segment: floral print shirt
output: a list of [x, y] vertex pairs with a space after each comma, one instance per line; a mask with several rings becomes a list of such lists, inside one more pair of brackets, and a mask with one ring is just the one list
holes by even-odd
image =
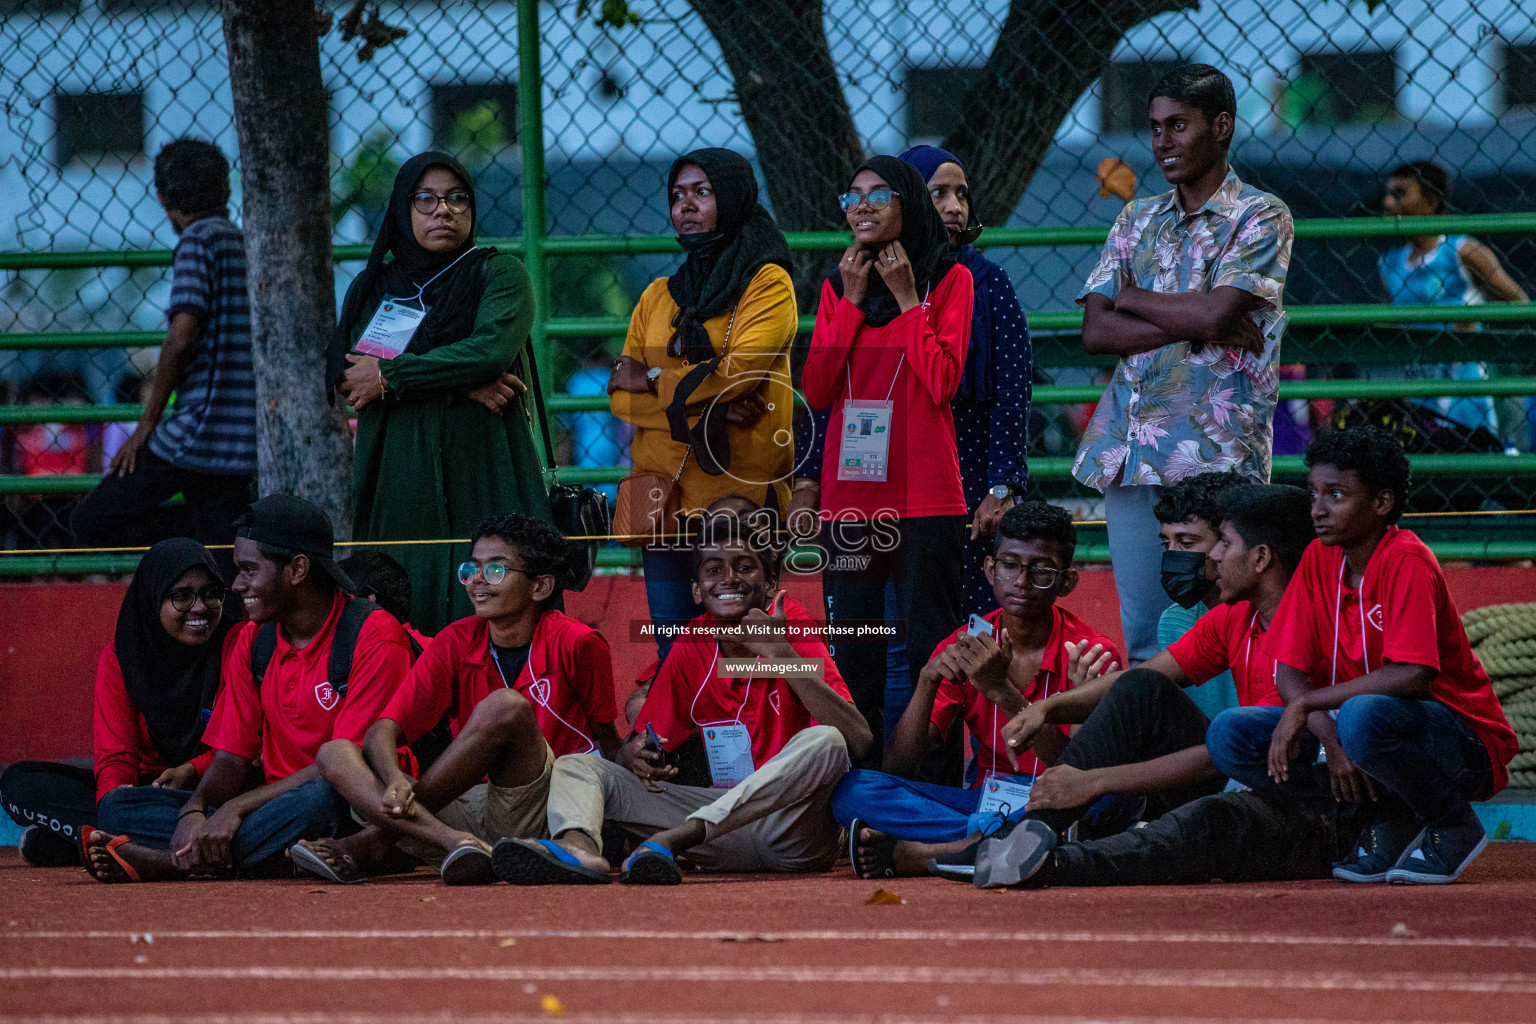
[[[1226, 346], [1181, 341], [1121, 359], [1085, 432], [1072, 469], [1077, 480], [1102, 492], [1112, 485], [1164, 485], [1204, 472], [1234, 470], [1261, 482], [1269, 480], [1272, 448], [1272, 417], [1278, 392], [1278, 348], [1269, 360]], [[1181, 209], [1176, 190], [1128, 204], [1113, 226], [1100, 259], [1077, 301], [1095, 292], [1113, 299], [1122, 287], [1133, 286], [1159, 292], [1209, 291], [1220, 286], [1238, 287], [1265, 300], [1265, 308], [1279, 310], [1294, 234], [1292, 215], [1281, 199], [1242, 183], [1231, 170], [1206, 205], [1190, 214]]]

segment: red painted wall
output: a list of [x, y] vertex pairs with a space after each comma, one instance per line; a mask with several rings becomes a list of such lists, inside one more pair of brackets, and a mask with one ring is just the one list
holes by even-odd
[[[0, 584], [0, 762], [91, 756], [91, 700], [95, 666], [101, 648], [111, 637], [125, 584]], [[603, 631], [614, 652], [616, 686], [621, 702], [654, 657], [654, 645], [633, 639], [632, 630], [647, 619], [643, 581], [637, 576], [621, 574], [595, 577], [585, 592], [567, 596], [567, 612]], [[1536, 570], [1496, 567], [1446, 570], [1453, 597], [1463, 610], [1492, 604], [1536, 600]], [[1112, 574], [1104, 570], [1084, 569], [1078, 589], [1062, 603], [1119, 641], [1121, 636]], [[820, 580], [800, 577], [788, 584], [789, 594], [814, 611], [820, 608]]]

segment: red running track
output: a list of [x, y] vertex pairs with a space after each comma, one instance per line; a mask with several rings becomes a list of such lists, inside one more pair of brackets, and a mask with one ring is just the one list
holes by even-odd
[[797, 877], [690, 877], [681, 888], [447, 889], [426, 873], [342, 889], [297, 880], [105, 886], [76, 869], [30, 870], [9, 851], [0, 856], [0, 1021], [268, 1024], [569, 1021], [574, 1022], [828, 1022], [1217, 1021], [1530, 1021], [1536, 1018], [1536, 844], [1495, 843], [1455, 887], [1402, 888], [1325, 882], [989, 893], [931, 878], [888, 882], [904, 905], [865, 905], [877, 886], [840, 874]]

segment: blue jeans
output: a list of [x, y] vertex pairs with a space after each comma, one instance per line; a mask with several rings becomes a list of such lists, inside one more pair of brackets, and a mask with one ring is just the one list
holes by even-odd
[[[1348, 699], [1338, 710], [1337, 734], [1345, 753], [1360, 769], [1402, 801], [1429, 828], [1466, 822], [1472, 815], [1470, 800], [1487, 798], [1492, 789], [1492, 768], [1484, 746], [1464, 720], [1440, 702], [1369, 694]], [[1299, 769], [1315, 760], [1319, 742], [1309, 734], [1303, 734], [1302, 757], [1293, 763], [1292, 781], [1278, 786], [1267, 775], [1269, 741], [1284, 709], [1276, 707], [1230, 709], [1216, 717], [1207, 733], [1207, 746], [1214, 765], [1230, 777], [1258, 791], [1281, 791], [1313, 801], [1330, 794], [1309, 792], [1322, 784], [1318, 776]]]
[[1159, 652], [1157, 632], [1160, 615], [1173, 603], [1161, 586], [1162, 549], [1159, 539], [1159, 523], [1152, 511], [1164, 490], [1160, 485], [1120, 486], [1112, 484], [1105, 489], [1105, 509], [1108, 539], [1120, 608], [1127, 657], [1132, 664], [1147, 660]]
[[658, 631], [663, 625], [680, 626], [703, 614], [705, 608], [693, 601], [691, 587], [694, 580], [693, 553], [691, 547], [677, 550], [647, 547], [642, 550], [644, 578], [650, 619], [658, 627], [657, 640], [658, 659], [664, 659], [672, 643], [672, 635]]
[[[246, 817], [233, 837], [231, 853], [237, 867], [252, 868], [280, 854], [298, 840], [333, 837], [357, 830], [347, 802], [322, 779], [313, 779], [276, 797]], [[175, 831], [180, 810], [193, 794], [188, 791], [141, 787], [115, 789], [104, 796], [98, 807], [98, 827], [111, 835], [129, 835], [135, 843], [158, 849], [167, 849]]]
[[[965, 789], [909, 780], [879, 771], [855, 769], [844, 776], [832, 796], [831, 807], [834, 817], [846, 828], [857, 817], [864, 820], [869, 827], [904, 840], [932, 843], [951, 842], [986, 830], [1000, 822], [998, 814], [979, 815], [977, 809], [982, 794], [979, 788]], [[1013, 819], [1022, 818], [1026, 808], [1020, 807], [1008, 816]]]

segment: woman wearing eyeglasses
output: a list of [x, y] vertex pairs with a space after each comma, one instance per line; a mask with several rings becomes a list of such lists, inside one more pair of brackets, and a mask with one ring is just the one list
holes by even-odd
[[[549, 522], [552, 518], [531, 428], [531, 405], [525, 396], [525, 350], [534, 316], [531, 283], [519, 259], [475, 244], [475, 192], [469, 174], [451, 156], [431, 151], [408, 159], [397, 175], [383, 222], [367, 263], [348, 291], [328, 353], [329, 380], [358, 413], [354, 468], [354, 537], [360, 541], [466, 537], [480, 521], [498, 513], [521, 512]], [[449, 545], [406, 545], [391, 550], [412, 578], [411, 623], [429, 634], [472, 612], [453, 571], [466, 553]]]
[[[673, 163], [666, 183], [671, 222], [687, 255], [676, 274], [651, 282], [633, 312], [624, 349], [608, 383], [612, 413], [637, 427], [632, 446], [634, 473], [659, 475], [677, 489], [682, 515], [699, 512], [729, 494], [781, 513], [787, 509], [794, 451], [792, 386], [788, 354], [798, 326], [786, 239], [758, 198], [758, 185], [747, 160], [729, 149], [707, 148], [687, 153]], [[691, 543], [673, 538], [642, 549], [650, 617], [657, 629], [658, 655], [664, 657], [671, 641], [665, 627], [682, 626], [704, 612], [692, 597], [694, 568]]]
[[201, 544], [184, 537], [156, 543], [143, 557], [121, 605], [113, 641], [101, 651], [94, 693], [94, 770], [41, 761], [17, 762], [0, 777], [0, 797], [12, 818], [25, 829], [19, 846], [24, 859], [35, 867], [80, 865], [80, 830], [95, 825], [98, 799], [117, 787], [148, 785], [191, 790], [211, 756], [200, 740], [220, 685], [220, 668], [240, 616], [237, 603], [227, 603], [213, 557]]
[[[823, 582], [829, 622], [834, 626], [886, 625], [884, 593], [887, 580], [894, 581], [898, 607], [909, 650], [931, 652], [961, 617], [961, 558], [967, 515], [950, 404], [960, 384], [971, 331], [973, 284], [969, 271], [955, 262], [944, 221], [929, 198], [927, 183], [913, 166], [892, 156], [875, 156], [860, 167], [839, 202], [856, 239], [824, 286], [801, 385], [809, 405], [830, 410], [821, 475], [822, 546], [827, 557]], [[881, 764], [887, 634], [848, 639], [834, 631], [832, 652], [858, 706], [873, 730], [876, 745], [863, 761], [874, 768]], [[958, 763], [953, 778], [930, 780], [958, 784]]]

